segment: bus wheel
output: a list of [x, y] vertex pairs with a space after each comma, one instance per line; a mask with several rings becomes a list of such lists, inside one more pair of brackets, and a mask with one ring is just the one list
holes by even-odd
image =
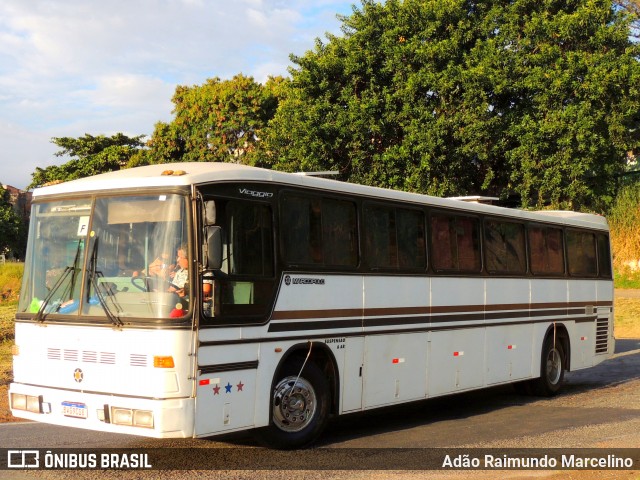
[[261, 441], [271, 447], [283, 449], [301, 448], [310, 444], [320, 435], [326, 423], [329, 407], [329, 389], [327, 379], [317, 365], [309, 361], [301, 372], [303, 360], [296, 360], [285, 365], [280, 371], [271, 395], [271, 424], [258, 432]]
[[550, 336], [546, 339], [542, 349], [541, 366], [541, 373], [540, 378], [535, 381], [534, 386], [534, 393], [543, 396], [553, 396], [559, 391], [563, 384], [565, 371], [565, 357], [563, 348], [560, 342], [554, 344], [553, 337]]

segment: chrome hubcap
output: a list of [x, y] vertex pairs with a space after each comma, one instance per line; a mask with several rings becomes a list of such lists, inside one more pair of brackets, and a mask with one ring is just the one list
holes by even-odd
[[562, 364], [562, 360], [557, 350], [554, 347], [549, 353], [547, 359], [547, 364], [546, 368], [547, 374], [547, 378], [550, 383], [554, 385], [558, 383], [560, 379], [562, 370], [561, 366]]
[[316, 394], [312, 386], [306, 379], [293, 377], [286, 377], [277, 384], [274, 390], [273, 399], [273, 416], [274, 424], [280, 429], [286, 432], [297, 432], [308, 426], [312, 419], [316, 410], [317, 405]]

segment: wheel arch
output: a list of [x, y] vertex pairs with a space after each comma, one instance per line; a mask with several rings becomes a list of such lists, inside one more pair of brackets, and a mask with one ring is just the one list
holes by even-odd
[[[326, 377], [330, 388], [330, 414], [337, 414], [339, 410], [340, 386], [340, 382], [339, 371], [335, 357], [330, 348], [323, 342], [317, 342], [307, 341], [307, 342], [295, 344], [288, 349], [277, 364], [271, 383], [271, 390], [272, 392], [283, 366], [294, 359], [300, 359], [304, 361], [311, 346], [311, 353], [308, 358], [307, 362], [314, 362], [322, 371]], [[271, 405], [270, 407], [270, 417], [271, 415]]]

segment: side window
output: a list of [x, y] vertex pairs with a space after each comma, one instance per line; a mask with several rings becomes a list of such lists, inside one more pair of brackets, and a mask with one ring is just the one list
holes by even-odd
[[281, 198], [281, 232], [283, 255], [286, 263], [290, 265], [309, 265], [341, 267], [356, 267], [358, 263], [358, 244], [356, 207], [354, 203], [349, 201], [290, 193], [286, 193]]
[[567, 230], [566, 235], [569, 274], [573, 276], [597, 276], [596, 246], [595, 235], [592, 233], [579, 231]]
[[232, 275], [248, 275], [273, 276], [273, 239], [271, 213], [269, 206], [239, 201], [232, 201], [226, 206], [228, 241], [227, 249], [228, 273]]
[[610, 245], [608, 235], [598, 234], [597, 236], [598, 254], [599, 276], [601, 277], [610, 279], [612, 275]]
[[530, 266], [531, 272], [535, 275], [552, 275], [559, 276], [564, 275], [563, 234], [561, 229], [541, 226], [529, 226], [528, 231]]
[[521, 274], [526, 272], [526, 254], [524, 230], [524, 225], [519, 223], [489, 220], [485, 222], [484, 238], [485, 258], [487, 271], [491, 273], [508, 274]]
[[425, 223], [423, 212], [416, 210], [396, 209], [396, 223], [398, 250], [398, 264], [400, 269], [415, 269], [424, 270], [427, 264], [426, 253], [426, 246]]
[[207, 278], [205, 284], [214, 286], [203, 291], [204, 300], [203, 309], [204, 315], [213, 319], [217, 322], [247, 323], [264, 321], [270, 311], [275, 283], [274, 274], [273, 225], [271, 207], [267, 204], [241, 200], [216, 200], [217, 223], [222, 229], [222, 240], [223, 260], [221, 273]]
[[367, 260], [370, 267], [375, 268], [401, 270], [425, 270], [426, 264], [424, 215], [421, 211], [407, 209], [370, 205], [365, 208], [366, 250]]
[[396, 268], [397, 264], [397, 241], [395, 231], [395, 217], [392, 209], [381, 207], [367, 207], [365, 210], [365, 220], [366, 256], [369, 266], [373, 268]]
[[481, 263], [479, 225], [478, 219], [471, 217], [435, 213], [430, 216], [431, 232], [432, 264], [436, 271], [457, 272], [455, 271], [481, 272]]

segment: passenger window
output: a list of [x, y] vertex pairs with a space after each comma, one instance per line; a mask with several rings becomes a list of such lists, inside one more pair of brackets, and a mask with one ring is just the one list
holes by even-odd
[[365, 209], [366, 247], [367, 263], [373, 268], [416, 271], [426, 269], [426, 261], [424, 217], [422, 211], [369, 205]]
[[611, 278], [612, 274], [611, 257], [609, 239], [607, 235], [597, 234], [598, 254], [599, 276], [605, 278]]
[[283, 258], [289, 265], [315, 265], [329, 267], [356, 267], [358, 263], [358, 244], [356, 208], [353, 202], [336, 199], [311, 196], [306, 196], [289, 193], [282, 196], [281, 213]]
[[479, 235], [479, 223], [476, 218], [462, 216], [439, 214], [432, 214], [430, 219], [431, 229], [432, 264], [436, 271], [454, 271], [481, 272], [481, 261]]
[[572, 231], [570, 230], [566, 232], [567, 244], [568, 265], [570, 275], [575, 276], [597, 276], [596, 246], [595, 235], [588, 232]]
[[485, 237], [485, 259], [487, 271], [491, 273], [506, 274], [520, 274], [526, 272], [526, 266], [524, 225], [519, 223], [498, 221], [489, 220], [485, 222], [484, 239]]
[[556, 228], [532, 226], [528, 228], [528, 232], [530, 265], [531, 272], [535, 275], [552, 275], [557, 276], [564, 275], [563, 233], [561, 229]]

